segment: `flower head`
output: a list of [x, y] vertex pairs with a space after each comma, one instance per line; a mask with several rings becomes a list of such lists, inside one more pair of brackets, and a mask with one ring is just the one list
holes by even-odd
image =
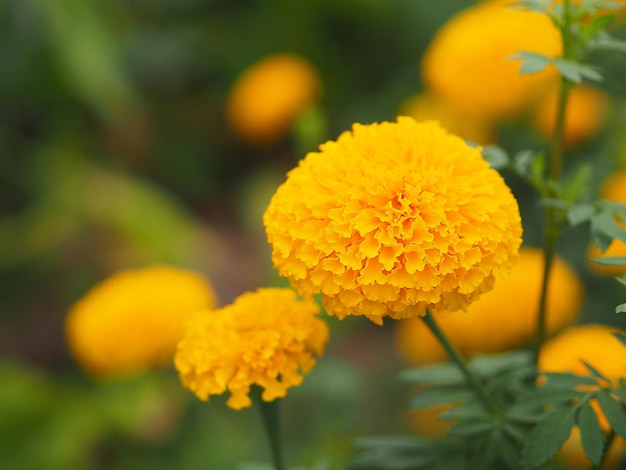
[[[440, 315], [437, 320], [440, 327], [454, 346], [467, 357], [480, 353], [496, 353], [515, 349], [529, 344], [535, 338], [537, 312], [539, 307], [544, 259], [543, 250], [524, 247], [520, 251], [520, 258], [507, 279], [497, 279], [493, 290], [483, 295], [469, 307], [466, 313]], [[575, 271], [560, 257], [556, 257], [552, 266], [548, 288], [547, 319], [547, 333], [551, 335], [576, 322], [582, 306], [584, 288]], [[396, 328], [396, 346], [401, 357], [409, 364], [424, 364], [447, 361], [449, 356], [421, 319], [410, 319], [397, 323]]]
[[318, 317], [319, 308], [315, 302], [298, 300], [294, 291], [280, 288], [267, 288], [243, 294], [230, 305], [218, 310], [198, 312], [188, 323], [186, 334], [178, 345], [175, 362], [182, 383], [202, 400], [208, 400], [210, 395], [217, 395], [229, 391], [231, 395], [227, 403], [232, 409], [240, 409], [252, 405], [248, 395], [252, 384], [265, 388], [261, 398], [267, 402], [285, 396], [288, 388], [299, 385], [303, 379], [303, 374], [308, 373], [316, 362], [315, 357], [322, 355], [329, 336], [329, 329], [325, 322]]
[[[626, 360], [625, 347], [618, 339], [614, 337], [614, 333], [626, 333], [617, 328], [599, 324], [586, 324], [569, 328], [545, 343], [541, 350], [539, 360], [539, 369], [543, 372], [567, 372], [584, 376], [591, 376], [590, 372], [581, 360], [589, 364], [611, 381], [613, 386], [617, 386], [620, 379], [626, 378]], [[592, 466], [585, 456], [580, 440], [580, 434], [578, 429], [574, 428], [572, 434], [561, 450], [559, 455], [566, 464], [579, 468], [591, 468]], [[618, 463], [620, 457], [626, 456], [626, 441], [617, 435], [607, 455], [607, 466], [613, 466]], [[610, 424], [594, 399], [591, 404], [595, 410], [601, 427], [606, 434], [610, 429]]]
[[239, 77], [230, 90], [226, 105], [227, 118], [233, 130], [242, 138], [253, 144], [262, 145], [271, 143], [285, 134], [298, 114], [314, 103], [320, 92], [320, 82], [316, 71], [308, 61], [300, 56], [289, 54], [276, 54], [267, 57], [252, 65]]
[[397, 121], [364, 125], [356, 124], [336, 140], [322, 144], [319, 152], [309, 153], [290, 174], [275, 194], [263, 216], [274, 265], [305, 298], [321, 292], [324, 306], [329, 313], [344, 319], [347, 315], [363, 315], [380, 325], [384, 316], [399, 319], [425, 314], [426, 307], [438, 311], [465, 308], [482, 293], [491, 289], [496, 275], [507, 272], [517, 259], [522, 229], [517, 203], [500, 175], [490, 168], [477, 149], [470, 147], [461, 139], [448, 133], [435, 122], [419, 123], [408, 117], [399, 117]]
[[[626, 168], [620, 170], [612, 175], [603, 185], [600, 192], [600, 199], [626, 204]], [[618, 239], [614, 239], [609, 246], [607, 250], [603, 253], [594, 243], [590, 244], [588, 251], [588, 258], [593, 259], [603, 257], [609, 257], [626, 256], [626, 243]], [[626, 266], [606, 266], [590, 261], [589, 266], [591, 270], [598, 274], [617, 276], [626, 275]], [[618, 222], [624, 228], [624, 222]]]
[[493, 1], [475, 5], [459, 13], [445, 24], [436, 35], [424, 55], [421, 69], [424, 82], [429, 89], [460, 108], [490, 115], [496, 118], [513, 116], [519, 113], [546, 84], [556, 80], [557, 74], [552, 67], [535, 74], [520, 74], [521, 61], [510, 58], [520, 52], [534, 52], [552, 57], [561, 55], [561, 38], [559, 32], [553, 25], [547, 15], [535, 12], [511, 9], [509, 1]]
[[94, 377], [119, 377], [140, 373], [150, 368], [170, 364], [178, 341], [183, 333], [183, 323], [194, 311], [204, 308], [213, 308], [216, 303], [216, 296], [210, 283], [201, 275], [192, 271], [163, 266], [153, 266], [145, 268], [119, 271], [95, 286], [73, 305], [66, 318], [66, 335], [70, 351], [79, 364]]

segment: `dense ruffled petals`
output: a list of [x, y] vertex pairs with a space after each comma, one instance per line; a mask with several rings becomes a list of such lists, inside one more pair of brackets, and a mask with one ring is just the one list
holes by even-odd
[[322, 354], [329, 337], [329, 328], [318, 316], [320, 308], [314, 302], [298, 300], [294, 291], [289, 289], [267, 288], [244, 294], [237, 298], [234, 303], [219, 310], [207, 310], [199, 312], [188, 322], [185, 336], [179, 343], [175, 359], [175, 365], [184, 386], [195, 393], [202, 400], [208, 400], [211, 395], [218, 395], [228, 391], [231, 395], [227, 403], [233, 410], [251, 406], [250, 386], [257, 385], [264, 389], [261, 399], [269, 401], [285, 396], [288, 388], [299, 385], [303, 379], [303, 374], [308, 373]]
[[426, 307], [436, 311], [464, 309], [480, 294], [492, 288], [495, 273], [506, 273], [517, 259], [522, 229], [517, 203], [500, 175], [485, 162], [478, 149], [469, 147], [461, 138], [449, 134], [435, 122], [419, 123], [408, 117], [399, 117], [397, 121], [366, 125], [356, 124], [336, 140], [323, 144], [318, 152], [309, 154], [288, 175], [287, 181], [278, 189], [263, 217], [274, 264], [301, 294], [307, 297], [320, 293], [327, 312], [342, 318], [351, 315], [363, 315], [381, 324], [383, 317], [406, 318], [424, 314]]

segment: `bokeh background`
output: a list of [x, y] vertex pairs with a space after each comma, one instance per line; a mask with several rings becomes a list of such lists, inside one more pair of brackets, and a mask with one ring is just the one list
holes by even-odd
[[[475, 3], [467, 0], [256, 0], [3, 0], [0, 4], [0, 463], [10, 469], [136, 468], [223, 469], [261, 468], [269, 460], [256, 410], [233, 412], [220, 397], [204, 405], [181, 388], [172, 370], [118, 382], [97, 383], [86, 377], [69, 355], [64, 336], [64, 318], [71, 305], [93, 285], [118, 269], [162, 263], [198, 270], [213, 282], [223, 305], [244, 291], [281, 283], [272, 267], [262, 223], [263, 210], [287, 171], [318, 144], [350, 128], [352, 124], [394, 119], [405, 101], [423, 89], [419, 73], [421, 57], [438, 28], [455, 13]], [[301, 387], [292, 390], [284, 404], [284, 422], [289, 461], [310, 468], [344, 468], [352, 451], [352, 440], [361, 435], [406, 432], [401, 404], [408, 392], [395, 378], [403, 366], [394, 353], [392, 323], [377, 327], [360, 318], [340, 322], [331, 318], [332, 338], [327, 352]], [[246, 68], [269, 54], [297, 53], [316, 68], [322, 89], [312, 115], [267, 145], [255, 145], [236, 135], [226, 118], [227, 97], [233, 83]], [[610, 96], [611, 112], [596, 136], [569, 151], [565, 171], [589, 161], [594, 167], [588, 195], [593, 197], [604, 179], [618, 167], [626, 125], [626, 61], [607, 54], [593, 58], [605, 71], [606, 81], [598, 86]], [[626, 297], [622, 285], [589, 270], [585, 255], [589, 241], [588, 226], [566, 231], [558, 251], [578, 271], [588, 291], [581, 319], [626, 327], [626, 319], [613, 311]], [[545, 140], [524, 117], [498, 122], [493, 141], [513, 154], [520, 149], [545, 147]], [[521, 205], [526, 245], [540, 246], [543, 225], [536, 195], [523, 180], [504, 172]], [[625, 37], [623, 25], [613, 33]]]

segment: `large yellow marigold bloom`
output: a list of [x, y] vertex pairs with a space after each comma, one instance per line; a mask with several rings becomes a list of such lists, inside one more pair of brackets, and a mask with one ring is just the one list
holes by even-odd
[[[612, 381], [616, 387], [620, 378], [626, 378], [626, 348], [612, 335], [617, 332], [626, 333], [617, 328], [598, 324], [586, 324], [569, 328], [545, 343], [540, 353], [539, 364], [540, 370], [544, 372], [568, 372], [585, 376], [591, 375], [581, 360], [585, 361]], [[574, 428], [568, 440], [560, 451], [559, 456], [566, 465], [578, 468], [592, 468], [593, 466], [587, 459], [582, 448], [579, 429]], [[603, 468], [614, 467], [626, 454], [626, 441], [617, 435], [612, 444]], [[610, 424], [595, 401], [592, 404], [596, 412], [601, 428], [607, 433], [610, 429]]]
[[215, 307], [216, 297], [212, 285], [201, 275], [192, 271], [164, 266], [152, 266], [144, 268], [119, 271], [95, 286], [73, 305], [66, 318], [66, 335], [71, 354], [86, 371], [96, 377], [118, 377], [136, 374], [153, 367], [170, 365], [176, 346], [184, 331], [184, 322], [198, 309]]
[[243, 139], [253, 144], [262, 145], [271, 143], [287, 133], [295, 118], [304, 110], [315, 102], [320, 92], [320, 81], [314, 67], [304, 58], [290, 54], [276, 54], [267, 57], [249, 67], [234, 83], [227, 98], [226, 111], [228, 121], [233, 130]]
[[424, 82], [429, 89], [461, 108], [490, 115], [494, 117], [508, 117], [518, 114], [546, 84], [556, 79], [556, 72], [552, 66], [539, 73], [521, 75], [519, 71], [522, 64], [519, 60], [511, 60], [510, 57], [522, 51], [539, 53], [549, 56], [561, 56], [561, 36], [546, 15], [535, 12], [511, 9], [508, 1], [495, 1], [477, 4], [459, 13], [445, 24], [437, 33], [424, 55], [421, 69]]
[[458, 108], [452, 103], [430, 93], [425, 92], [410, 97], [401, 104], [398, 114], [409, 116], [418, 121], [427, 120], [433, 120], [437, 121], [450, 132], [472, 142], [485, 145], [495, 142], [492, 130], [494, 122], [477, 112], [470, 112]]
[[[626, 204], [626, 167], [612, 175], [604, 184], [601, 189], [599, 196], [600, 199]], [[589, 244], [588, 257], [591, 259], [603, 257], [626, 256], [626, 244], [620, 240], [614, 239], [604, 253], [593, 243]], [[605, 266], [590, 261], [588, 264], [591, 270], [598, 274], [602, 274], [616, 276], [620, 276], [626, 274], [626, 266]]]
[[300, 301], [292, 289], [267, 288], [243, 294], [230, 305], [218, 310], [198, 312], [188, 323], [186, 334], [179, 344], [174, 362], [184, 386], [195, 393], [202, 400], [208, 400], [210, 395], [217, 395], [229, 391], [231, 395], [227, 403], [234, 410], [250, 406], [252, 402], [248, 395], [252, 384], [264, 387], [262, 398], [266, 402], [285, 396], [288, 388], [299, 385], [303, 379], [303, 375], [311, 370], [316, 361], [315, 357], [322, 355], [329, 336], [328, 325], [317, 316], [320, 310], [316, 303], [309, 301]]
[[[569, 147], [573, 147], [597, 135], [605, 122], [609, 110], [610, 98], [606, 93], [590, 85], [583, 84], [575, 87], [570, 92], [566, 107], [564, 133], [565, 144]], [[537, 129], [549, 140], [554, 132], [557, 110], [558, 88], [554, 87], [546, 97], [539, 104], [534, 114], [534, 123]]]
[[[498, 279], [493, 290], [483, 295], [469, 307], [467, 312], [441, 315], [437, 319], [439, 325], [453, 345], [467, 357], [480, 353], [496, 353], [515, 349], [530, 343], [535, 337], [544, 263], [543, 250], [525, 247], [520, 250], [520, 258], [507, 279]], [[548, 288], [547, 315], [547, 333], [551, 335], [574, 323], [578, 318], [583, 300], [584, 288], [575, 271], [560, 257], [556, 257], [552, 266]], [[449, 356], [421, 319], [410, 319], [397, 323], [396, 328], [396, 346], [402, 358], [412, 364], [425, 364], [446, 361]]]
[[464, 309], [482, 293], [491, 290], [495, 276], [510, 269], [517, 259], [522, 229], [517, 203], [501, 177], [481, 156], [480, 149], [471, 148], [459, 137], [449, 134], [435, 122], [419, 123], [408, 117], [399, 117], [397, 121], [366, 125], [356, 124], [336, 140], [320, 145], [320, 151], [310, 153], [291, 171], [272, 199], [263, 217], [274, 264], [301, 294], [308, 297], [321, 292], [324, 306], [330, 314], [343, 318], [349, 315], [363, 315], [380, 325], [385, 315], [396, 319], [423, 315], [427, 307], [435, 311]]

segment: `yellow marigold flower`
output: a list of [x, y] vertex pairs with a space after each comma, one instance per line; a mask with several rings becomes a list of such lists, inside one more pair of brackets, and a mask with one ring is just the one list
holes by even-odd
[[397, 121], [366, 125], [356, 124], [336, 140], [320, 145], [320, 151], [310, 153], [291, 171], [272, 199], [263, 217], [274, 263], [281, 275], [286, 277], [305, 298], [321, 292], [323, 304], [329, 313], [343, 319], [348, 315], [362, 315], [381, 325], [384, 316], [396, 319], [423, 315], [427, 307], [435, 311], [464, 309], [482, 293], [491, 289], [496, 275], [507, 272], [517, 259], [522, 229], [517, 203], [501, 177], [481, 156], [480, 149], [471, 148], [459, 137], [449, 134], [435, 122], [419, 123], [409, 117], [398, 117]]
[[184, 331], [184, 322], [195, 311], [202, 308], [213, 308], [217, 301], [213, 287], [203, 276], [192, 271], [164, 266], [153, 266], [144, 268], [119, 271], [95, 286], [71, 307], [66, 320], [66, 334], [70, 352], [81, 366], [91, 375], [102, 378], [127, 376], [140, 373], [152, 367], [165, 366], [171, 363], [176, 345]]
[[250, 387], [255, 384], [264, 388], [262, 399], [267, 402], [285, 396], [288, 388], [299, 385], [303, 379], [303, 375], [311, 370], [316, 361], [315, 356], [321, 356], [329, 337], [328, 325], [317, 316], [320, 310], [316, 303], [309, 301], [300, 301], [292, 289], [267, 288], [243, 294], [230, 305], [218, 310], [198, 312], [188, 323], [186, 334], [178, 345], [175, 362], [182, 384], [203, 400], [208, 400], [210, 395], [218, 395], [228, 390], [231, 394], [227, 405], [236, 410], [252, 405], [249, 396]]
[[[626, 333], [617, 328], [598, 324], [587, 324], [572, 327], [564, 331], [544, 344], [540, 353], [539, 364], [540, 370], [544, 372], [569, 372], [587, 377], [590, 373], [580, 359], [585, 361], [602, 373], [617, 386], [620, 378], [626, 378], [626, 359], [625, 348], [612, 334], [616, 332]], [[566, 465], [578, 468], [592, 468], [592, 464], [586, 458], [580, 442], [580, 431], [575, 427], [573, 431], [558, 455]], [[626, 440], [616, 436], [607, 456], [604, 468], [614, 467], [626, 453]], [[592, 402], [602, 429], [607, 433], [610, 429], [610, 425], [596, 402]]]
[[[590, 85], [582, 84], [572, 89], [569, 95], [566, 108], [564, 134], [565, 144], [569, 147], [573, 147], [597, 135], [606, 120], [610, 103], [610, 98], [606, 93]], [[545, 99], [541, 100], [534, 114], [534, 123], [537, 128], [547, 139], [553, 135], [555, 125], [558, 99], [558, 87], [553, 87]]]
[[523, 51], [539, 53], [549, 56], [561, 56], [561, 36], [547, 16], [541, 13], [512, 9], [509, 2], [495, 1], [477, 4], [459, 13], [445, 24], [437, 33], [424, 55], [421, 69], [424, 82], [429, 89], [461, 108], [499, 118], [514, 116], [524, 109], [535, 96], [546, 84], [556, 80], [556, 71], [552, 66], [539, 73], [522, 75], [519, 71], [521, 64], [520, 60], [511, 60], [511, 56]]
[[450, 132], [472, 142], [480, 144], [489, 144], [495, 141], [492, 131], [493, 122], [476, 112], [470, 112], [458, 108], [452, 103], [448, 102], [441, 98], [430, 93], [425, 92], [412, 96], [402, 103], [398, 114], [409, 116], [418, 121], [427, 120], [434, 120], [440, 122], [441, 125]]
[[226, 111], [228, 121], [233, 130], [243, 139], [257, 145], [269, 144], [286, 134], [297, 116], [316, 101], [320, 92], [320, 83], [316, 70], [306, 59], [293, 54], [276, 54], [267, 57], [249, 67], [234, 83], [227, 98]]
[[[604, 184], [600, 192], [600, 199], [626, 204], [626, 169], [622, 169], [611, 176]], [[626, 243], [615, 238], [604, 253], [593, 243], [590, 244], [588, 252], [589, 259], [604, 257], [626, 256]], [[590, 261], [588, 265], [594, 273], [615, 276], [620, 276], [626, 274], [626, 266], [604, 266]]]
[[[440, 315], [437, 321], [447, 337], [458, 350], [468, 357], [478, 353], [496, 353], [519, 348], [531, 342], [535, 338], [537, 315], [540, 300], [544, 255], [541, 249], [524, 247], [520, 251], [520, 258], [507, 279], [498, 279], [493, 290], [483, 295], [469, 307], [466, 313]], [[547, 332], [551, 335], [574, 323], [577, 319], [582, 305], [584, 288], [575, 271], [562, 258], [556, 257], [552, 267], [548, 290], [547, 317]], [[424, 364], [447, 361], [448, 355], [421, 319], [410, 319], [397, 323], [395, 333], [397, 350], [404, 360], [412, 364]]]

